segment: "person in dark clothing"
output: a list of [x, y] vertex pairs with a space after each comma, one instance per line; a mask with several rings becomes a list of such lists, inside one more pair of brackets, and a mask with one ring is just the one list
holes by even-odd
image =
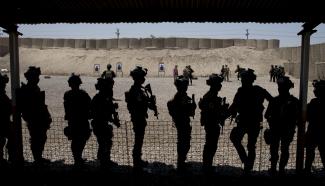
[[168, 101], [167, 105], [169, 113], [172, 118], [177, 130], [177, 152], [178, 156], [177, 161], [177, 169], [180, 171], [184, 171], [186, 168], [186, 162], [187, 154], [190, 148], [191, 132], [192, 128], [190, 125], [190, 116], [194, 117], [195, 113], [196, 105], [194, 98], [194, 93], [191, 98], [187, 95], [187, 91], [189, 83], [189, 80], [183, 76], [178, 76], [175, 82], [175, 85], [177, 89], [177, 92], [172, 100]]
[[205, 126], [204, 127], [206, 134], [206, 141], [203, 152], [203, 170], [206, 172], [212, 172], [213, 170], [212, 166], [213, 162], [213, 158], [216, 152], [220, 133], [220, 129], [224, 124], [224, 122], [227, 117], [227, 113], [229, 104], [225, 104], [225, 98], [218, 97], [218, 94], [221, 89], [222, 85], [223, 77], [217, 74], [212, 74], [206, 82], [210, 86], [210, 90], [200, 99], [199, 103], [199, 107], [201, 110], [201, 126]]
[[91, 116], [93, 119], [91, 123], [92, 127], [93, 127], [93, 131], [96, 136], [99, 147], [98, 148], [97, 158], [99, 159], [102, 168], [107, 168], [119, 165], [111, 160], [111, 153], [113, 133], [113, 125], [120, 128], [120, 125], [116, 109], [118, 108], [117, 103], [113, 103], [113, 90], [114, 80], [111, 78], [102, 79], [104, 78], [98, 78], [97, 84], [95, 86], [99, 92], [95, 95], [91, 102]]
[[130, 76], [133, 78], [134, 82], [129, 91], [125, 93], [125, 102], [126, 100], [128, 110], [131, 116], [131, 120], [133, 124], [133, 129], [135, 136], [133, 151], [133, 164], [135, 169], [142, 169], [148, 165], [148, 161], [143, 161], [141, 157], [142, 155], [142, 149], [145, 132], [145, 129], [147, 125], [146, 119], [148, 118], [148, 108], [153, 109], [149, 107], [151, 106], [149, 96], [146, 90], [142, 85], [145, 81], [145, 77], [147, 73], [147, 69], [138, 66], [130, 72]]
[[1, 166], [1, 165], [7, 163], [7, 162], [4, 158], [4, 151], [5, 145], [8, 150], [9, 150], [9, 143], [10, 145], [9, 137], [9, 133], [11, 124], [11, 120], [10, 118], [12, 114], [12, 108], [11, 101], [7, 95], [5, 89], [7, 84], [9, 80], [9, 78], [5, 75], [0, 74], [0, 168]]
[[112, 79], [116, 77], [116, 73], [112, 70], [111, 69], [112, 65], [111, 67], [111, 64], [108, 64], [107, 66], [107, 70], [106, 70], [102, 73], [101, 77], [105, 79], [107, 78], [111, 78]]
[[[250, 69], [241, 72], [241, 80], [242, 86], [238, 90], [235, 96], [232, 104], [229, 109], [229, 111], [234, 118], [238, 112], [237, 121], [237, 126], [232, 129], [230, 136], [230, 138], [235, 147], [244, 166], [245, 173], [249, 173], [253, 168], [254, 163], [256, 155], [256, 151], [255, 151], [257, 139], [261, 128], [261, 123], [263, 119], [263, 112], [264, 108], [263, 103], [265, 99], [271, 102], [272, 97], [267, 91], [259, 86], [253, 84], [257, 76], [254, 74], [254, 70]], [[248, 141], [247, 148], [248, 152], [247, 154], [241, 142], [245, 134], [248, 134]]]
[[72, 89], [64, 93], [64, 98], [65, 120], [69, 121], [68, 122], [68, 126], [63, 130], [65, 134], [71, 142], [71, 148], [74, 159], [74, 162], [76, 166], [83, 165], [85, 161], [82, 157], [82, 153], [84, 149], [85, 145], [91, 134], [90, 126], [88, 121], [90, 117], [90, 105], [91, 99], [87, 92], [79, 88], [82, 82], [79, 76], [72, 74], [68, 81], [69, 86]]
[[289, 157], [289, 146], [293, 139], [299, 116], [299, 101], [297, 98], [290, 94], [289, 90], [295, 86], [289, 78], [289, 77], [284, 76], [277, 79], [278, 89], [279, 95], [272, 100], [269, 104], [267, 109], [265, 113], [265, 117], [269, 123], [270, 131], [270, 138], [271, 170], [272, 175], [277, 173], [277, 164], [279, 157], [278, 153], [281, 142], [281, 155], [279, 165], [279, 173], [284, 175], [285, 170]]
[[45, 103], [45, 92], [40, 90], [38, 85], [41, 72], [40, 68], [35, 67], [31, 66], [24, 74], [27, 80], [27, 84], [22, 83], [22, 87], [17, 90], [17, 108], [21, 113], [23, 118], [26, 122], [30, 135], [31, 148], [35, 163], [43, 164], [44, 163], [49, 163], [50, 161], [42, 157], [43, 152], [44, 148], [47, 138], [47, 131], [50, 127], [52, 120], [51, 116]]
[[314, 94], [316, 98], [313, 98], [309, 103], [307, 107], [307, 115], [308, 127], [306, 135], [306, 141], [305, 145], [306, 149], [305, 171], [307, 174], [311, 173], [311, 169], [315, 156], [315, 151], [317, 147], [319, 151], [322, 163], [324, 169], [325, 167], [325, 119], [324, 115], [325, 105], [325, 80], [314, 80], [313, 84], [314, 88]]

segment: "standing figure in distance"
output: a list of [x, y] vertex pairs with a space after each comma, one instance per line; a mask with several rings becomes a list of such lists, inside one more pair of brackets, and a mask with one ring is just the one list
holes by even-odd
[[90, 137], [91, 133], [89, 122], [90, 116], [90, 105], [91, 99], [88, 93], [79, 88], [82, 82], [78, 75], [72, 74], [68, 80], [68, 83], [71, 90], [65, 92], [64, 97], [65, 121], [66, 119], [68, 122], [68, 126], [64, 128], [64, 133], [68, 138], [71, 142], [71, 150], [73, 155], [75, 166], [82, 166], [85, 161], [82, 157], [82, 153], [87, 141]]
[[[8, 150], [10, 142], [9, 139], [9, 134], [11, 122], [12, 108], [11, 101], [7, 95], [6, 94], [6, 85], [9, 81], [9, 78], [5, 75], [0, 74], [0, 123], [0, 167], [7, 162], [5, 161], [4, 156], [4, 151], [5, 145]], [[6, 144], [7, 141], [7, 146]]]
[[149, 106], [149, 97], [145, 89], [142, 85], [145, 81], [145, 77], [147, 73], [147, 69], [138, 66], [130, 72], [130, 76], [133, 78], [134, 82], [129, 91], [125, 93], [125, 102], [126, 100], [128, 110], [131, 116], [131, 120], [133, 124], [133, 129], [135, 136], [133, 151], [133, 164], [135, 169], [140, 169], [140, 170], [148, 165], [148, 161], [143, 161], [141, 157], [142, 155], [142, 149], [145, 132], [145, 129], [147, 125], [146, 119], [148, 118], [148, 114], [147, 114]]
[[293, 139], [299, 116], [299, 101], [297, 98], [290, 94], [289, 90], [295, 86], [289, 78], [289, 77], [284, 76], [277, 79], [278, 89], [279, 95], [274, 98], [269, 104], [267, 109], [265, 113], [265, 117], [269, 123], [270, 131], [270, 138], [271, 170], [271, 174], [277, 174], [277, 164], [279, 157], [278, 151], [281, 143], [281, 153], [279, 165], [279, 173], [284, 175], [285, 170], [289, 157], [289, 146]]
[[175, 65], [174, 70], [173, 68], [173, 73], [174, 81], [174, 83], [178, 75], [178, 65]]
[[212, 74], [206, 82], [210, 86], [210, 90], [200, 99], [199, 103], [199, 107], [201, 110], [201, 126], [205, 126], [204, 127], [206, 134], [206, 142], [204, 147], [203, 156], [203, 170], [208, 173], [214, 171], [212, 166], [213, 162], [213, 158], [216, 152], [220, 133], [220, 128], [223, 127], [225, 119], [227, 118], [227, 113], [229, 104], [225, 104], [225, 98], [218, 97], [218, 93], [221, 89], [222, 85], [223, 77], [217, 74]]
[[186, 168], [186, 162], [187, 154], [190, 148], [191, 132], [192, 128], [190, 125], [190, 116], [194, 117], [195, 113], [196, 105], [194, 97], [194, 93], [191, 98], [187, 95], [187, 91], [189, 83], [188, 79], [183, 76], [178, 76], [175, 82], [175, 85], [177, 89], [177, 92], [172, 100], [168, 101], [167, 105], [169, 113], [172, 118], [177, 130], [177, 152], [178, 156], [177, 161], [177, 169], [180, 171], [184, 171]]
[[317, 147], [319, 151], [322, 163], [325, 169], [325, 119], [324, 115], [325, 105], [325, 80], [314, 80], [313, 84], [314, 88], [314, 94], [316, 98], [313, 98], [309, 103], [307, 107], [307, 115], [308, 127], [306, 135], [306, 154], [305, 167], [305, 171], [308, 175], [311, 171], [311, 167], [315, 157], [315, 151]]
[[108, 64], [107, 66], [107, 70], [106, 70], [102, 73], [101, 77], [105, 79], [107, 78], [111, 78], [112, 79], [116, 77], [116, 75], [114, 71], [112, 70], [111, 69], [112, 65], [111, 67], [111, 64]]
[[91, 124], [93, 128], [94, 133], [96, 136], [99, 147], [98, 148], [97, 158], [99, 159], [101, 167], [105, 169], [114, 166], [119, 165], [111, 160], [111, 153], [113, 133], [113, 125], [120, 127], [118, 116], [116, 110], [118, 107], [118, 105], [113, 103], [113, 90], [114, 80], [111, 78], [102, 79], [104, 78], [98, 78], [97, 84], [95, 86], [99, 92], [95, 95], [91, 102], [91, 115], [93, 119]]
[[27, 84], [22, 83], [22, 87], [17, 90], [17, 108], [22, 114], [23, 119], [26, 121], [30, 136], [31, 149], [34, 159], [35, 163], [39, 163], [41, 164], [51, 162], [48, 160], [43, 158], [42, 156], [44, 148], [47, 138], [47, 131], [50, 127], [52, 120], [51, 116], [45, 103], [45, 92], [40, 90], [40, 88], [38, 85], [40, 79], [39, 78], [41, 72], [40, 67], [30, 66], [28, 70], [23, 74], [27, 80]]
[[[237, 121], [237, 126], [232, 129], [230, 136], [230, 138], [235, 147], [244, 166], [244, 172], [249, 173], [253, 168], [254, 163], [256, 155], [256, 151], [255, 151], [257, 139], [261, 128], [261, 123], [263, 119], [263, 112], [264, 108], [263, 103], [265, 99], [271, 102], [272, 97], [265, 89], [252, 83], [256, 80], [256, 76], [253, 69], [249, 69], [241, 72], [241, 80], [242, 86], [240, 87], [235, 95], [233, 102], [229, 109], [229, 111], [234, 118], [238, 112]], [[243, 138], [246, 133], [248, 136], [248, 142], [247, 147], [248, 153], [246, 153], [245, 149], [241, 143]]]

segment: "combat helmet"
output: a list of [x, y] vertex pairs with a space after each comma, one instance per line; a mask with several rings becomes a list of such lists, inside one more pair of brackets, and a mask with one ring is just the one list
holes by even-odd
[[107, 64], [107, 69], [109, 69], [113, 66], [111, 64]]
[[221, 76], [217, 74], [214, 73], [209, 76], [209, 79], [206, 80], [206, 84], [210, 86], [221, 84], [221, 82], [222, 82], [224, 78]]
[[69, 85], [76, 84], [74, 85], [78, 85], [82, 84], [82, 82], [80, 76], [81, 75], [75, 75], [73, 72], [68, 80]]
[[323, 97], [325, 94], [325, 80], [314, 80], [313, 83], [315, 96], [318, 97]]
[[242, 79], [247, 80], [255, 81], [256, 79], [256, 75], [254, 74], [254, 70], [249, 68], [248, 69], [243, 71], [240, 75]]
[[112, 88], [113, 84], [114, 84], [114, 80], [111, 78], [99, 78], [98, 77], [97, 82], [95, 85], [96, 90], [102, 91], [103, 90], [107, 89]]
[[0, 72], [0, 83], [1, 85], [6, 84], [9, 82], [9, 79], [7, 75], [2, 75]]
[[279, 77], [277, 80], [277, 82], [278, 86], [282, 86], [287, 87], [290, 89], [290, 88], [294, 88], [294, 84], [290, 79], [290, 78], [286, 76], [281, 76], [283, 77]]
[[25, 78], [28, 80], [29, 79], [31, 79], [35, 77], [39, 77], [41, 73], [40, 67], [30, 66], [28, 70], [24, 73]]
[[147, 73], [147, 69], [145, 68], [139, 67], [141, 66], [136, 66], [136, 68], [130, 72], [130, 77], [131, 75], [133, 79], [137, 79], [145, 77]]
[[189, 85], [189, 80], [182, 75], [178, 76], [177, 76], [174, 83], [176, 87], [184, 87]]

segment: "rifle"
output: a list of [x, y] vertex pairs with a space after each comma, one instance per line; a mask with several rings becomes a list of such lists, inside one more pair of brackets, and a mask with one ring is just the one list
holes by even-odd
[[156, 96], [152, 94], [152, 91], [151, 86], [152, 85], [148, 84], [144, 87], [147, 93], [149, 93], [149, 108], [154, 111], [154, 116], [156, 116], [158, 120], [158, 113], [159, 114], [157, 109], [156, 100]]

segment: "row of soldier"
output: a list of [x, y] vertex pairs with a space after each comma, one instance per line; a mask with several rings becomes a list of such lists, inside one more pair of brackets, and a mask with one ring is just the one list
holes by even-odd
[[[201, 110], [201, 123], [206, 132], [206, 141], [203, 152], [203, 169], [208, 172], [212, 171], [213, 158], [216, 152], [221, 128], [228, 117], [236, 118], [237, 126], [232, 129], [230, 138], [235, 147], [244, 166], [244, 172], [250, 172], [253, 168], [256, 154], [255, 150], [257, 141], [260, 131], [264, 108], [263, 104], [264, 100], [269, 101], [264, 117], [268, 120], [270, 130], [264, 133], [265, 141], [270, 144], [271, 162], [271, 173], [277, 173], [277, 166], [279, 158], [278, 152], [281, 144], [281, 153], [279, 165], [279, 172], [284, 173], [289, 157], [289, 146], [292, 141], [299, 118], [299, 100], [291, 95], [289, 91], [294, 85], [288, 77], [283, 76], [277, 80], [279, 95], [273, 98], [264, 88], [253, 84], [256, 78], [253, 69], [241, 71], [241, 79], [242, 85], [238, 90], [231, 105], [226, 103], [226, 99], [217, 96], [222, 87], [223, 77], [217, 74], [211, 74], [206, 82], [211, 88], [200, 100], [198, 105]], [[114, 101], [113, 95], [114, 77], [99, 77], [95, 86], [98, 92], [92, 100], [85, 91], [80, 89], [81, 80], [79, 76], [72, 74], [68, 81], [71, 89], [64, 94], [64, 100], [65, 118], [68, 122], [68, 126], [63, 131], [71, 142], [71, 148], [76, 165], [84, 165], [82, 154], [85, 145], [91, 134], [89, 120], [91, 119], [91, 126], [99, 144], [97, 157], [102, 167], [116, 166], [117, 164], [110, 159], [110, 153], [112, 145], [113, 125], [120, 126], [117, 110], [118, 106]], [[29, 130], [32, 154], [36, 163], [44, 163], [50, 161], [43, 158], [42, 154], [47, 137], [46, 133], [50, 126], [52, 119], [45, 103], [45, 93], [38, 87], [39, 77], [41, 73], [40, 68], [30, 67], [25, 75], [28, 84], [23, 84], [17, 91], [17, 108], [26, 122]], [[125, 99], [130, 114], [135, 136], [133, 151], [132, 155], [134, 168], [143, 169], [149, 162], [142, 160], [142, 147], [148, 115], [148, 109], [153, 109], [158, 119], [158, 114], [155, 97], [152, 93], [150, 86], [143, 87], [147, 70], [137, 66], [130, 74], [134, 82], [129, 91], [125, 93]], [[187, 94], [189, 79], [179, 75], [174, 82], [178, 92], [167, 104], [168, 109], [177, 130], [177, 169], [181, 171], [186, 170], [186, 165], [187, 154], [190, 148], [191, 132], [190, 117], [194, 116], [197, 105], [194, 96], [190, 97]], [[324, 119], [321, 112], [325, 107], [324, 101], [325, 91], [325, 80], [313, 82], [315, 97], [308, 105], [308, 115], [307, 119], [309, 123], [306, 138], [306, 161], [305, 168], [307, 172], [311, 172], [311, 166], [315, 156], [315, 150], [318, 146], [323, 164], [325, 163], [325, 158]], [[1, 121], [0, 140], [1, 160], [3, 161], [3, 147], [8, 139], [9, 158], [13, 147], [10, 142], [10, 130], [11, 102], [5, 92], [5, 87], [8, 82], [8, 76], [0, 75]], [[241, 141], [246, 133], [248, 136], [247, 153]]]

